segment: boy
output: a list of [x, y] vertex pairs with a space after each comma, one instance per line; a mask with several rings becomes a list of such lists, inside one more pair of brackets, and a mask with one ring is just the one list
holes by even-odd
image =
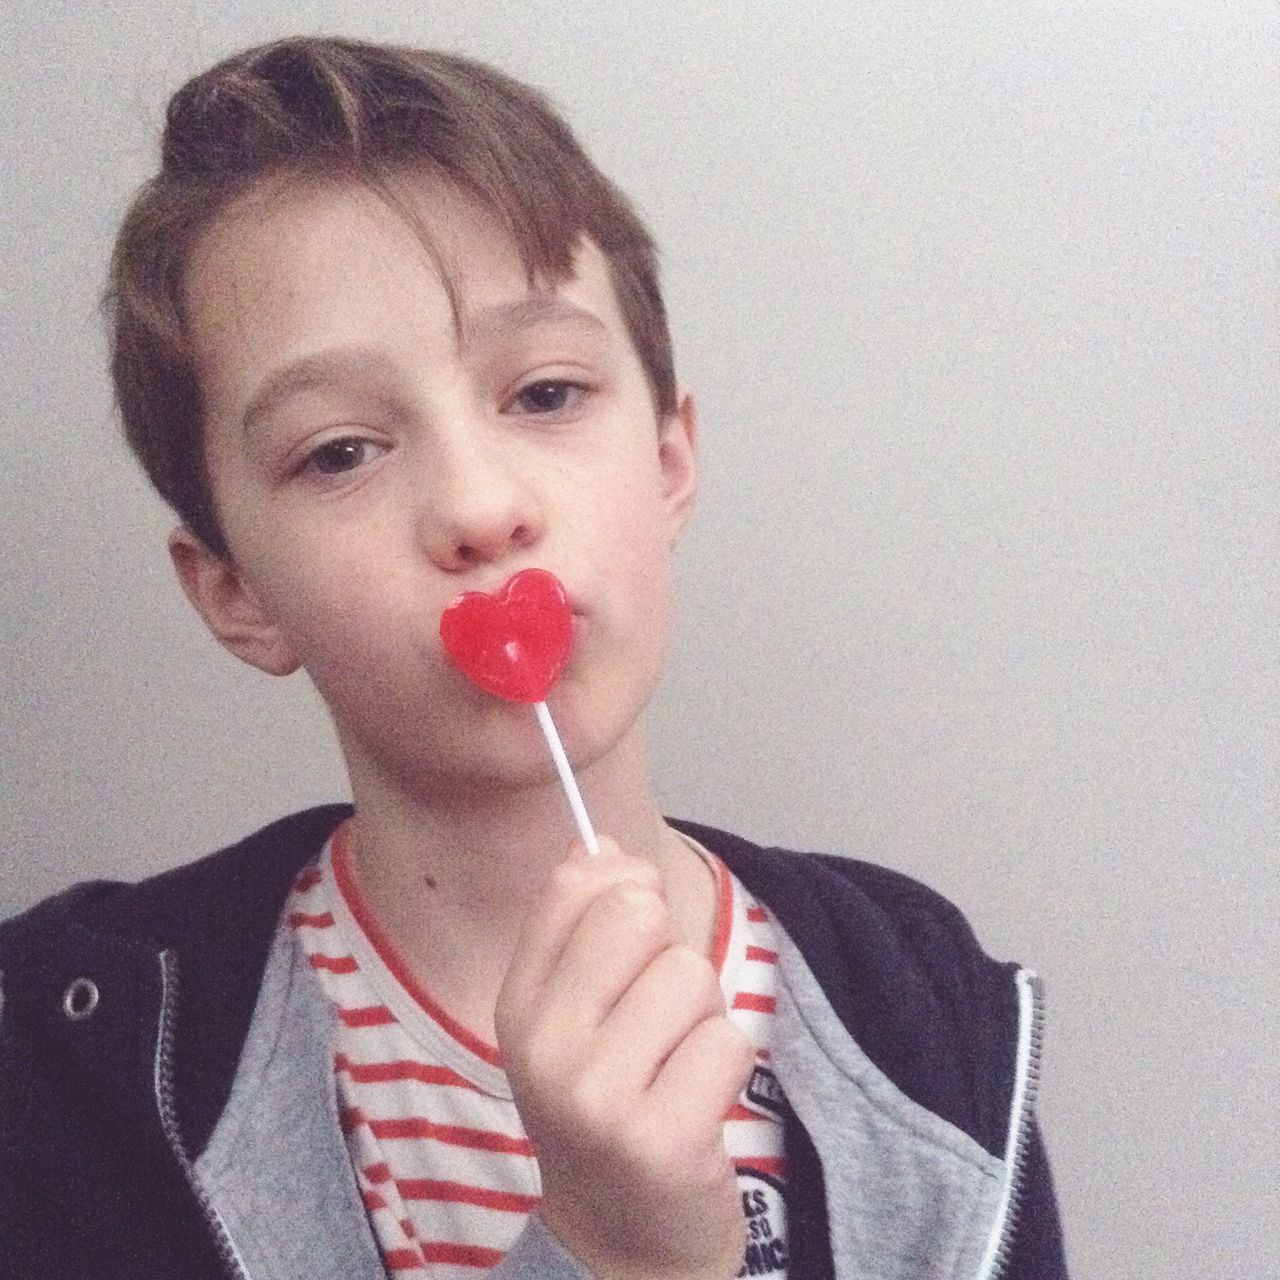
[[[183, 589], [218, 641], [246, 663], [279, 676], [304, 668], [329, 705], [355, 802], [295, 815], [218, 854], [136, 886], [84, 885], [5, 925], [0, 937], [0, 1225], [8, 1274], [26, 1277], [373, 1277], [387, 1275], [613, 1278], [1056, 1276], [1065, 1274], [1050, 1182], [1032, 1115], [1040, 1007], [1033, 976], [984, 958], [955, 909], [901, 876], [847, 860], [783, 853], [660, 816], [649, 778], [643, 712], [660, 671], [669, 612], [670, 558], [696, 493], [695, 409], [675, 380], [651, 240], [538, 95], [469, 60], [333, 40], [291, 40], [245, 52], [195, 79], [170, 104], [160, 175], [139, 194], [117, 241], [110, 294], [114, 375], [129, 442], [181, 520], [169, 547]], [[447, 601], [533, 565], [564, 580], [574, 615], [574, 650], [550, 701], [604, 848], [595, 858], [568, 844], [564, 801], [531, 713], [476, 690], [444, 661], [435, 626]]]

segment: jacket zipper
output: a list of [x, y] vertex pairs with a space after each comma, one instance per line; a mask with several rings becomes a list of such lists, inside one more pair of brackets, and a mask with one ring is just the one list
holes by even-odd
[[177, 954], [166, 949], [159, 954], [161, 972], [162, 998], [154, 1064], [154, 1092], [162, 1129], [208, 1224], [224, 1270], [232, 1280], [250, 1280], [249, 1274], [221, 1217], [200, 1180], [187, 1153], [178, 1129], [173, 1084], [173, 1055], [174, 1029], [179, 983]]
[[1016, 975], [1019, 1009], [1019, 1036], [1013, 1095], [1005, 1156], [1006, 1175], [1001, 1200], [986, 1252], [978, 1272], [979, 1280], [999, 1280], [1008, 1267], [1020, 1212], [1025, 1172], [1025, 1159], [1040, 1079], [1044, 1018], [1043, 996], [1039, 976], [1030, 970], [1019, 969]]

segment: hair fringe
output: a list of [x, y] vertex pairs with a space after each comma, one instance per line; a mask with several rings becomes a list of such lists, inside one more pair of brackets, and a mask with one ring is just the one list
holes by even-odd
[[111, 368], [126, 438], [159, 492], [213, 552], [227, 553], [207, 481], [199, 388], [183, 316], [183, 277], [191, 251], [201, 235], [252, 187], [277, 179], [316, 177], [362, 183], [410, 224], [439, 270], [457, 321], [459, 294], [422, 220], [399, 189], [405, 172], [430, 173], [476, 199], [498, 218], [518, 248], [531, 284], [566, 279], [583, 236], [603, 250], [627, 327], [649, 381], [659, 418], [675, 410], [675, 387], [669, 334], [657, 277], [654, 243], [624, 195], [594, 166], [543, 94], [490, 67], [460, 56], [349, 40], [307, 37], [275, 41], [232, 56], [190, 80], [172, 96], [166, 111], [159, 172], [138, 191], [118, 233], [103, 301], [111, 343]]

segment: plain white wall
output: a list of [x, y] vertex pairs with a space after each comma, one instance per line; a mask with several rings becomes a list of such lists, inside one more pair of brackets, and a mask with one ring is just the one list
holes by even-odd
[[261, 678], [220, 653], [186, 612], [162, 549], [169, 522], [115, 438], [95, 301], [113, 228], [134, 185], [151, 170], [164, 100], [187, 75], [244, 43], [304, 29], [435, 44], [491, 59], [551, 91], [605, 169], [636, 197], [662, 244], [682, 374], [701, 394], [706, 480], [701, 516], [683, 552], [682, 631], [655, 724], [667, 808], [771, 840], [868, 856], [922, 877], [961, 903], [990, 951], [1039, 967], [1051, 990], [1044, 1108], [1076, 1275], [1086, 1277], [1275, 1276], [1277, 992], [1276, 561], [1276, 15], [1260, 0], [1110, 4], [1012, 0], [696, 4], [366, 3], [10, 2], [4, 9], [5, 130], [3, 484], [4, 783], [0, 916], [83, 876], [142, 876], [344, 787], [324, 716], [305, 684]]

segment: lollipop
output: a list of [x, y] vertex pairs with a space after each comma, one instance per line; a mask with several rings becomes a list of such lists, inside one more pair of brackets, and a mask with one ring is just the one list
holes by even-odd
[[447, 655], [459, 670], [484, 690], [504, 699], [533, 705], [579, 831], [590, 854], [598, 853], [600, 848], [545, 699], [566, 665], [573, 639], [571, 614], [562, 583], [549, 571], [533, 568], [516, 573], [493, 595], [478, 591], [466, 591], [447, 604], [440, 619], [440, 635]]

